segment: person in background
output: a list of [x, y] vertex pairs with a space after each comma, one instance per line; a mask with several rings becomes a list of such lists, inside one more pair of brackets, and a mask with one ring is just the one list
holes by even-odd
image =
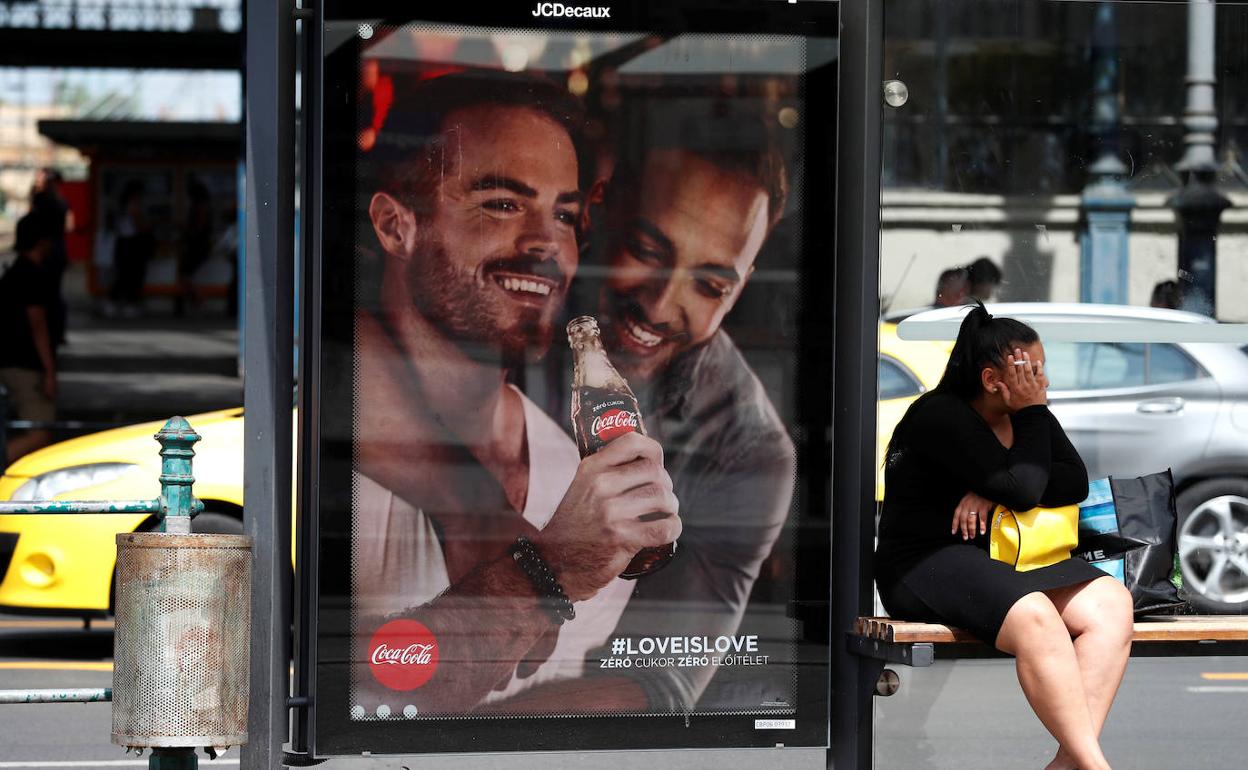
[[980, 257], [966, 267], [969, 296], [984, 302], [990, 301], [1001, 282], [1003, 275], [1001, 270], [989, 257]]
[[188, 184], [188, 208], [178, 256], [178, 273], [179, 293], [175, 301], [175, 314], [181, 316], [185, 314], [188, 304], [193, 307], [199, 304], [199, 298], [195, 292], [193, 280], [196, 273], [211, 256], [213, 244], [213, 219], [210, 194], [206, 185], [198, 179], [192, 177]]
[[[56, 309], [56, 299], [45, 271], [48, 258], [53, 249], [56, 233], [49, 230], [48, 219], [31, 212], [17, 222], [15, 237], [16, 259], [0, 279], [0, 384], [8, 390], [8, 397], [19, 419], [47, 423], [56, 417], [57, 374], [51, 318]], [[51, 442], [51, 432], [44, 428], [35, 428], [10, 439], [3, 449], [8, 463]], [[8, 416], [0, 413], [0, 420]]]
[[147, 266], [155, 252], [155, 240], [144, 211], [144, 185], [139, 179], [132, 179], [124, 186], [121, 197], [114, 249], [115, 278], [112, 290], [112, 298], [122, 317], [138, 318], [142, 313], [143, 292], [146, 281]]
[[942, 272], [938, 279], [933, 305], [934, 308], [949, 307], [963, 305], [968, 299], [969, 285], [966, 268], [951, 268]]
[[1178, 281], [1172, 279], [1159, 282], [1153, 288], [1150, 301], [1150, 307], [1158, 308], [1179, 309], [1182, 305], [1182, 288]]
[[43, 268], [46, 276], [51, 284], [55, 302], [49, 321], [54, 345], [58, 346], [64, 343], [67, 318], [67, 307], [63, 297], [62, 284], [68, 261], [65, 239], [66, 233], [74, 228], [73, 216], [69, 206], [60, 193], [62, 177], [59, 171], [50, 167], [41, 169], [36, 174], [31, 191], [30, 212], [46, 221], [46, 229], [52, 240], [52, 245]]

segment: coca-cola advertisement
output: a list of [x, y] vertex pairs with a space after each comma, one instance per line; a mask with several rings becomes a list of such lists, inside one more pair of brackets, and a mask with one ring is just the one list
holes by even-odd
[[483, 11], [469, 22], [447, 7], [412, 20], [332, 1], [325, 10], [321, 144], [314, 167], [322, 200], [308, 327], [317, 336], [304, 361], [316, 450], [309, 496], [318, 523], [313, 704], [297, 716], [318, 754], [737, 746], [823, 746], [827, 741], [830, 362], [837, 47], [835, 4], [783, 4], [764, 20], [739, 2], [616, 5], [608, 15], [544, 14], [532, 7]]

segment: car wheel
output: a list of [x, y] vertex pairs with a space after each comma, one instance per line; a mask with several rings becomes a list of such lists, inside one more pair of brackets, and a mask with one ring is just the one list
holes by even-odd
[[1223, 614], [1242, 614], [1248, 612], [1248, 479], [1221, 478], [1200, 482], [1183, 491], [1176, 499], [1178, 514], [1178, 548], [1185, 591], [1190, 605], [1200, 611]]
[[210, 511], [204, 511], [192, 519], [191, 528], [193, 533], [200, 534], [217, 534], [240, 535], [244, 534], [244, 529], [242, 521], [226, 514]]

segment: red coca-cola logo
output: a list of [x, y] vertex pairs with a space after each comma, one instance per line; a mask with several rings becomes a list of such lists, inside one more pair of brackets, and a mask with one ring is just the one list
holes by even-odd
[[372, 674], [377, 681], [389, 689], [400, 691], [413, 690], [426, 684], [436, 671], [439, 658], [437, 640], [426, 626], [414, 620], [394, 620], [385, 624], [374, 633], [369, 644], [369, 661]]
[[591, 426], [591, 434], [597, 437], [600, 441], [608, 442], [622, 435], [638, 431], [638, 417], [636, 413], [618, 408], [610, 409], [595, 417]]

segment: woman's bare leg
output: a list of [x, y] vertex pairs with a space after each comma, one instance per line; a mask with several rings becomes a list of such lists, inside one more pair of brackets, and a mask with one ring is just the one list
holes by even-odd
[[[1052, 601], [1072, 637], [1093, 728], [1099, 736], [1124, 675], [1130, 653], [1133, 615], [1133, 600], [1126, 588], [1113, 578], [1107, 576], [1079, 585], [1045, 592]], [[1060, 748], [1049, 768], [1053, 770], [1077, 767], [1068, 752]]]
[[1070, 635], [1055, 605], [1045, 594], [1037, 592], [1024, 596], [1008, 612], [997, 638], [996, 647], [1016, 658], [1017, 675], [1025, 695], [1033, 710], [1044, 725], [1082, 770], [1106, 770], [1110, 767], [1101, 750], [1083, 689], [1080, 667]]

